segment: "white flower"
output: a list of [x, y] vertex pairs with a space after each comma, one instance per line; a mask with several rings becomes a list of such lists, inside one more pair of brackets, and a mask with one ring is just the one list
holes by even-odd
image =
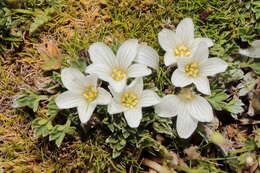
[[223, 72], [226, 70], [227, 66], [228, 66], [226, 62], [218, 58], [208, 58], [209, 53], [208, 50], [206, 43], [202, 42], [201, 41], [198, 48], [192, 56], [193, 57], [184, 57], [179, 60], [178, 60], [177, 64], [178, 68], [174, 71], [172, 75], [171, 80], [173, 84], [174, 85], [178, 87], [183, 87], [191, 84], [194, 83], [197, 89], [204, 94], [210, 95], [211, 93], [210, 88], [209, 81], [206, 76], [212, 76], [218, 73]]
[[211, 47], [213, 44], [212, 40], [208, 38], [194, 38], [194, 25], [191, 18], [184, 18], [178, 25], [176, 29], [176, 32], [173, 31], [168, 29], [164, 29], [159, 33], [158, 37], [159, 43], [161, 46], [166, 52], [164, 56], [164, 62], [166, 66], [168, 66], [176, 63], [178, 59], [180, 59], [183, 57], [191, 56], [197, 48], [200, 42], [205, 42], [207, 46], [207, 47]]
[[110, 103], [111, 101], [111, 96], [106, 90], [102, 88], [97, 86], [97, 76], [93, 75], [84, 76], [81, 72], [75, 69], [71, 68], [66, 68], [61, 71], [61, 79], [64, 86], [69, 90], [64, 92], [56, 98], [55, 102], [60, 109], [66, 109], [76, 107], [79, 115], [80, 120], [82, 123], [86, 123], [89, 120], [97, 105], [106, 105]]
[[143, 82], [142, 78], [136, 78], [129, 86], [125, 87], [123, 91], [119, 93], [116, 92], [110, 87], [111, 92], [113, 96], [113, 98], [111, 102], [108, 106], [108, 110], [109, 114], [115, 114], [119, 113], [124, 112], [124, 115], [127, 122], [130, 127], [134, 128], [138, 127], [141, 121], [142, 117], [142, 107], [147, 107], [152, 106], [159, 103], [160, 99], [156, 93], [154, 91], [150, 90], [143, 90]]
[[181, 91], [181, 92], [178, 96], [172, 95], [168, 95], [164, 97], [163, 98], [159, 104], [155, 105], [155, 112], [161, 117], [167, 117], [165, 118], [173, 117], [177, 115], [177, 121], [176, 126], [178, 135], [182, 138], [186, 138], [190, 137], [197, 127], [198, 122], [209, 122], [213, 120], [213, 112], [212, 108], [206, 99], [198, 95], [196, 95], [190, 90], [185, 89]]
[[240, 49], [239, 52], [241, 54], [249, 57], [256, 58], [260, 58], [260, 40], [256, 40], [254, 41], [253, 41], [250, 48], [246, 49]]
[[[90, 46], [89, 50], [90, 58], [93, 63], [86, 68], [86, 72], [92, 74], [97, 74], [100, 79], [107, 81], [116, 92], [120, 92], [125, 86], [128, 78], [142, 77], [151, 74], [151, 70], [147, 66], [153, 67], [154, 68], [158, 68], [159, 60], [158, 54], [152, 48], [143, 45], [139, 45], [137, 39], [130, 39], [122, 44], [118, 50], [116, 56], [109, 47], [102, 43], [95, 43]], [[133, 64], [134, 61], [139, 62]]]

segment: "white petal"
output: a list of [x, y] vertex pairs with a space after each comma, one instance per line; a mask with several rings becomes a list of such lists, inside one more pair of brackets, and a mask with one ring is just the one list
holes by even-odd
[[87, 122], [90, 118], [94, 111], [96, 107], [96, 104], [92, 103], [84, 103], [86, 104], [82, 104], [77, 107], [78, 112], [80, 121], [82, 122], [80, 123], [87, 123]]
[[177, 61], [177, 57], [174, 56], [172, 51], [167, 51], [164, 56], [164, 64], [167, 66], [175, 64]]
[[101, 79], [108, 82], [108, 80], [109, 82], [111, 78], [111, 74], [112, 68], [111, 70], [108, 66], [101, 64], [91, 64], [86, 68], [85, 72], [91, 74], [95, 74]]
[[202, 75], [207, 76], [212, 76], [218, 73], [224, 72], [227, 69], [228, 65], [226, 62], [218, 58], [209, 58], [207, 61], [202, 64], [201, 65]]
[[207, 43], [205, 44], [209, 47], [212, 47], [214, 44], [212, 40], [211, 39], [202, 37], [203, 38], [195, 38], [192, 44], [192, 47], [195, 47], [197, 50], [197, 46], [198, 47], [200, 42], [202, 42]]
[[189, 42], [194, 39], [194, 25], [191, 18], [186, 18], [182, 20], [178, 25], [176, 29], [176, 35], [181, 38], [182, 41], [183, 39], [183, 42]]
[[176, 34], [172, 31], [168, 29], [163, 29], [163, 30], [159, 32], [158, 38], [160, 46], [166, 51], [169, 51], [173, 49], [175, 42], [175, 40]]
[[114, 100], [112, 100], [110, 104], [108, 106], [108, 113], [111, 114], [115, 114], [123, 112], [129, 109], [121, 105], [117, 102]]
[[137, 128], [139, 125], [141, 121], [142, 117], [142, 112], [141, 108], [133, 108], [135, 109], [130, 109], [124, 112], [124, 115], [128, 124], [131, 128]]
[[134, 61], [147, 66], [153, 68], [157, 70], [159, 69], [159, 56], [157, 52], [152, 48], [148, 46], [144, 45], [140, 45], [139, 43], [137, 55]]
[[176, 127], [178, 135], [182, 138], [184, 138], [186, 139], [190, 137], [197, 127], [198, 121], [192, 118], [185, 109], [183, 109], [179, 112], [178, 113]]
[[212, 94], [211, 93], [209, 82], [210, 81], [206, 78], [208, 77], [205, 77], [201, 76], [203, 77], [194, 78], [194, 79], [193, 81], [196, 86], [197, 90], [204, 94], [208, 95]]
[[99, 105], [106, 105], [110, 103], [112, 98], [111, 97], [110, 93], [108, 92], [104, 89], [100, 87], [98, 89], [98, 96], [93, 102]]
[[194, 62], [194, 59], [190, 57], [181, 57], [177, 62], [178, 71], [179, 70], [183, 72], [185, 72], [185, 66], [190, 63]]
[[123, 79], [119, 81], [118, 81], [111, 79], [109, 82], [109, 83], [115, 92], [120, 92], [126, 87], [126, 83], [127, 79], [125, 78]]
[[101, 64], [105, 64], [109, 66], [112, 66], [114, 64], [115, 56], [111, 49], [106, 45], [103, 43], [97, 42], [99, 43], [94, 43], [90, 46], [88, 51], [90, 56], [91, 61], [94, 63]]
[[143, 107], [147, 107], [155, 105], [159, 103], [160, 102], [160, 98], [159, 97], [154, 91], [150, 90], [144, 90], [142, 93], [140, 101], [140, 106]]
[[190, 103], [189, 104], [187, 110], [193, 118], [201, 122], [209, 122], [213, 120], [213, 111], [211, 106], [207, 101], [207, 100], [202, 97], [197, 95], [195, 99]]
[[240, 49], [239, 52], [241, 54], [249, 57], [256, 58], [260, 58], [260, 40], [255, 40], [252, 44], [252, 46], [250, 48], [246, 49]]
[[134, 64], [130, 66], [128, 70], [128, 77], [141, 77], [150, 75], [152, 72], [146, 65], [140, 64]]
[[126, 91], [126, 92], [130, 92], [129, 91], [138, 95], [139, 97], [142, 93], [143, 89], [143, 78], [139, 77], [140, 78], [137, 78], [130, 83], [131, 84], [127, 86]]
[[66, 109], [75, 107], [82, 103], [86, 102], [86, 101], [83, 96], [82, 96], [78, 94], [76, 94], [70, 91], [66, 91], [64, 92], [55, 99], [55, 102], [59, 109]]
[[66, 68], [61, 71], [61, 78], [62, 82], [67, 89], [71, 91], [76, 93], [80, 93], [84, 92], [87, 82], [86, 78], [79, 70], [72, 68]]
[[161, 117], [167, 117], [165, 118], [173, 117], [177, 115], [177, 107], [179, 103], [179, 101], [178, 97], [177, 97], [173, 95], [166, 95], [166, 96], [162, 98], [159, 104], [155, 105], [155, 113], [156, 113]]
[[198, 62], [198, 63], [202, 63], [208, 60], [209, 51], [208, 48], [207, 44], [204, 42], [200, 42], [197, 49], [196, 50], [193, 56], [194, 60]]
[[173, 84], [174, 85], [178, 87], [183, 87], [191, 84], [192, 83], [192, 79], [189, 78], [184, 72], [179, 70], [180, 69], [178, 69], [174, 71], [172, 75], [171, 80]]
[[131, 64], [136, 57], [138, 45], [138, 40], [134, 39], [130, 39], [130, 40], [125, 41], [119, 48], [116, 56], [118, 59], [120, 66], [121, 67], [124, 69], [127, 69]]
[[95, 74], [89, 74], [91, 75], [87, 75], [86, 78], [86, 83], [87, 85], [91, 85], [95, 87], [97, 86], [97, 84], [98, 76]]

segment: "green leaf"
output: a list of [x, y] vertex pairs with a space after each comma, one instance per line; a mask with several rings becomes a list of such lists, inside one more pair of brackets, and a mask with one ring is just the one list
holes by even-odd
[[223, 110], [223, 108], [224, 108], [226, 104], [225, 101], [228, 97], [228, 95], [221, 89], [216, 89], [218, 90], [213, 90], [211, 95], [206, 97], [206, 98], [211, 104], [214, 108], [215, 109], [221, 111], [219, 110]]
[[260, 74], [260, 62], [256, 62], [249, 65], [249, 67], [253, 69], [255, 73]]
[[86, 68], [86, 66], [87, 66], [85, 61], [82, 59], [78, 58], [74, 60], [73, 60], [70, 62], [71, 66], [72, 67], [77, 69], [81, 71], [82, 72], [84, 72]]
[[40, 137], [38, 136], [42, 136], [44, 137], [48, 135], [51, 131], [53, 126], [52, 127], [51, 121], [47, 120], [49, 119], [44, 119], [39, 117], [35, 119], [35, 121], [34, 119], [32, 123], [32, 127], [34, 130], [34, 135]]
[[244, 106], [244, 104], [240, 99], [234, 98], [236, 99], [233, 99], [228, 103], [225, 105], [225, 109], [230, 112], [236, 115], [237, 114], [242, 113], [244, 110], [242, 106]]
[[59, 109], [56, 104], [54, 100], [52, 100], [48, 103], [47, 107], [48, 109], [47, 114], [50, 115], [54, 116], [58, 114], [59, 110]]

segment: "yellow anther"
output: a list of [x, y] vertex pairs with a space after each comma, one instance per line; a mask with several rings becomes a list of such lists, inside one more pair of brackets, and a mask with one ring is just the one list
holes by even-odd
[[194, 78], [197, 77], [198, 77], [200, 71], [198, 63], [194, 62], [192, 63], [186, 64], [184, 68], [185, 69], [185, 73], [189, 76]]
[[95, 100], [98, 95], [98, 93], [95, 88], [94, 86], [87, 86], [83, 95], [86, 99], [87, 101], [91, 101]]
[[188, 47], [184, 45], [180, 45], [176, 47], [174, 51], [175, 56], [190, 56], [191, 53], [189, 47]]
[[188, 101], [192, 101], [195, 97], [195, 96], [191, 89], [187, 88], [184, 88], [184, 90], [183, 88], [179, 94], [179, 96], [183, 101], [187, 102]]
[[125, 71], [119, 68], [114, 68], [112, 71], [112, 72], [111, 76], [114, 80], [119, 81], [127, 77], [125, 76], [127, 75]]
[[133, 108], [137, 105], [139, 100], [138, 99], [137, 95], [133, 93], [126, 93], [122, 94], [122, 95], [120, 99], [121, 104], [126, 107], [129, 108]]

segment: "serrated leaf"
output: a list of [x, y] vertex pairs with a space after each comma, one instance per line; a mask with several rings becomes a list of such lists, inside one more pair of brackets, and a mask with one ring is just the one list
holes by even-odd
[[42, 136], [44, 137], [48, 135], [52, 129], [53, 125], [52, 127], [51, 121], [47, 120], [49, 119], [45, 119], [38, 117], [40, 118], [35, 118], [37, 119], [33, 120], [32, 124], [32, 128], [34, 129], [34, 135], [40, 137], [38, 136]]
[[214, 108], [215, 109], [220, 111], [221, 109], [222, 111], [226, 103], [224, 102], [228, 97], [228, 96], [223, 90], [219, 89], [217, 90], [213, 90], [211, 95], [205, 98], [207, 98], [207, 99], [211, 104]]
[[232, 99], [230, 102], [225, 105], [225, 109], [230, 112], [234, 114], [238, 114], [243, 112], [244, 110], [242, 106], [244, 106], [244, 104], [241, 100], [236, 98], [237, 99]]

